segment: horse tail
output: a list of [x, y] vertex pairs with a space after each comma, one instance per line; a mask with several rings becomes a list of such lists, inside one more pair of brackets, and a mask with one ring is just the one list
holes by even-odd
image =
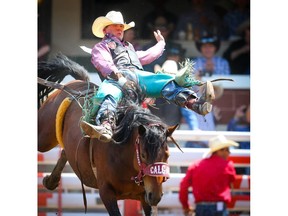
[[[75, 79], [77, 80], [90, 81], [89, 73], [84, 67], [73, 61], [66, 56], [61, 53], [57, 53], [56, 56], [51, 59], [47, 61], [42, 61], [38, 62], [38, 77], [39, 77], [48, 81], [59, 83], [67, 76], [70, 75]], [[38, 109], [40, 106], [45, 100], [48, 96], [48, 94], [54, 90], [55, 89], [51, 87], [38, 84]]]
[[90, 80], [88, 71], [82, 66], [75, 62], [70, 59], [66, 56], [61, 53], [57, 53], [55, 57], [50, 60], [46, 61], [42, 61], [38, 62], [38, 77], [51, 81], [60, 83], [67, 75], [70, 75], [77, 80], [89, 81]]

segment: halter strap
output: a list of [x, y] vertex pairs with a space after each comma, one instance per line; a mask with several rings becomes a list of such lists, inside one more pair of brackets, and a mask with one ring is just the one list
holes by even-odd
[[169, 163], [161, 162], [156, 162], [152, 164], [148, 165], [147, 165], [141, 161], [140, 154], [140, 143], [139, 134], [135, 142], [135, 147], [137, 162], [139, 166], [140, 169], [137, 176], [133, 177], [131, 177], [131, 180], [134, 180], [137, 185], [141, 185], [139, 184], [143, 183], [143, 178], [146, 174], [147, 175], [155, 177], [160, 177], [158, 176], [164, 177], [164, 182], [169, 178], [170, 168], [168, 164]]

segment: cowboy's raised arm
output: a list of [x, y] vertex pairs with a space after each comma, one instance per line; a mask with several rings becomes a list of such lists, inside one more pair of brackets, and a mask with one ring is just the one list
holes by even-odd
[[165, 42], [165, 40], [160, 31], [158, 30], [153, 32], [156, 40], [158, 41], [156, 42], [163, 41]]
[[146, 65], [149, 64], [158, 58], [162, 55], [166, 44], [164, 38], [159, 30], [156, 31], [158, 32], [154, 31], [154, 35], [157, 42], [156, 45], [153, 46], [145, 51], [136, 51], [138, 57], [142, 65]]

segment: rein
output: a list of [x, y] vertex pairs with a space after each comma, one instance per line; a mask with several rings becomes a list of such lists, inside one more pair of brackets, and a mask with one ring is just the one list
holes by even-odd
[[143, 177], [147, 175], [149, 176], [158, 177], [164, 177], [163, 183], [164, 182], [169, 178], [170, 168], [168, 164], [169, 163], [161, 162], [156, 162], [152, 164], [148, 165], [147, 165], [141, 161], [140, 154], [140, 145], [139, 134], [135, 142], [135, 147], [137, 162], [139, 166], [140, 169], [137, 176], [133, 177], [131, 177], [131, 180], [134, 180], [137, 185], [143, 184]]
[[81, 108], [82, 108], [81, 104], [78, 102], [77, 98], [85, 96], [89, 94], [94, 93], [94, 90], [90, 88], [84, 91], [76, 91], [70, 88], [65, 85], [58, 83], [49, 81], [38, 77], [38, 83], [47, 87], [53, 88], [57, 89], [62, 90], [72, 97], [78, 104]]
[[39, 77], [37, 77], [37, 81], [38, 83], [47, 87], [49, 87], [65, 91], [67, 93], [72, 96], [76, 95], [74, 96], [79, 97], [87, 95], [85, 94], [93, 93], [93, 91], [89, 89], [84, 91], [75, 91], [75, 90], [68, 87], [60, 83], [53, 82], [43, 79]]

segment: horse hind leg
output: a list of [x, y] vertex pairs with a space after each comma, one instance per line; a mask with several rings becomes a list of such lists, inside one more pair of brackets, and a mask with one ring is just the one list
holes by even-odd
[[44, 177], [42, 182], [46, 189], [47, 188], [49, 190], [54, 190], [59, 185], [60, 177], [61, 179], [61, 174], [64, 168], [67, 161], [67, 158], [64, 150], [62, 150], [61, 153], [61, 155], [56, 164], [51, 174]]

